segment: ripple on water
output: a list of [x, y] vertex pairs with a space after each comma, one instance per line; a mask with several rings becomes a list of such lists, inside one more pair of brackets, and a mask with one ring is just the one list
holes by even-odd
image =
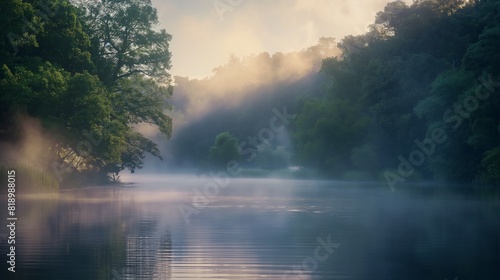
[[[19, 201], [19, 222], [17, 230], [20, 279], [270, 279], [282, 279], [286, 275], [291, 279], [310, 279], [437, 279], [454, 278], [449, 274], [470, 276], [462, 279], [500, 279], [480, 277], [500, 275], [499, 268], [490, 261], [500, 259], [500, 251], [493, 244], [500, 244], [499, 204], [495, 202], [441, 200], [400, 196], [395, 201], [393, 192], [369, 190], [370, 194], [321, 184], [316, 186], [307, 182], [279, 185], [279, 181], [260, 180], [252, 187], [252, 180], [231, 180], [231, 186], [209, 201], [207, 206], [196, 209], [199, 213], [191, 215], [188, 225], [179, 211], [179, 205], [189, 205], [193, 199], [193, 188], [202, 181], [191, 182], [178, 179], [166, 183], [156, 178], [144, 185], [138, 184], [136, 188], [99, 189], [68, 191], [56, 196], [30, 197]], [[320, 244], [317, 238], [341, 245], [330, 251], [320, 250], [325, 258], [318, 261], [315, 251]], [[5, 243], [0, 243], [1, 252], [6, 252]]]

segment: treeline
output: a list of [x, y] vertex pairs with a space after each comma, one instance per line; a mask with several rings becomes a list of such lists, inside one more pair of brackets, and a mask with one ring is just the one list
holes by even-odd
[[[168, 164], [159, 169], [190, 168], [204, 171], [222, 168], [233, 159], [246, 169], [279, 170], [296, 165], [336, 179], [384, 180], [392, 186], [408, 180], [439, 180], [462, 183], [499, 184], [500, 178], [500, 106], [498, 74], [500, 70], [500, 1], [416, 0], [411, 6], [401, 1], [391, 2], [380, 12], [366, 34], [346, 37], [337, 44], [330, 38], [322, 38], [317, 45], [299, 52], [255, 55], [245, 58], [231, 57], [227, 64], [215, 69], [212, 77], [203, 80], [175, 77], [176, 89], [172, 99], [169, 44], [171, 37], [165, 30], [157, 31], [158, 17], [149, 0], [85, 1], [77, 7], [67, 0], [5, 0], [0, 11], [0, 160], [8, 166], [37, 166], [36, 174], [55, 174], [58, 180], [68, 184], [97, 182], [115, 178], [124, 169], [134, 170], [142, 167], [147, 153], [160, 158], [163, 151]], [[146, 138], [133, 127], [150, 123], [161, 133], [153, 139]], [[172, 118], [164, 112], [171, 108], [179, 123], [171, 142], [161, 140], [172, 135]], [[24, 156], [34, 150], [43, 152], [34, 156]], [[27, 133], [39, 129], [40, 134]]]
[[[140, 123], [147, 123], [157, 126], [164, 136], [169, 137], [171, 133], [171, 118], [164, 113], [169, 108], [166, 103], [172, 92], [168, 70], [170, 66], [169, 44], [171, 37], [165, 30], [156, 31], [158, 20], [157, 13], [150, 0], [86, 1], [77, 7], [67, 0], [4, 0], [0, 12], [0, 140], [3, 144], [0, 160], [9, 166], [26, 165], [49, 172], [64, 184], [100, 182], [116, 177], [121, 170], [127, 169], [134, 170], [141, 167], [146, 154], [160, 156], [156, 143], [134, 131], [133, 126]], [[38, 149], [42, 151], [33, 162], [33, 155], [24, 157], [30, 151], [19, 151], [25, 147], [43, 146]], [[40, 129], [44, 139], [30, 139], [30, 131]], [[26, 125], [25, 119], [35, 119], [38, 125]]]
[[342, 57], [325, 59], [321, 71], [331, 77], [333, 84], [328, 93], [321, 97], [306, 100], [301, 106], [300, 113], [296, 120], [294, 132], [299, 163], [316, 167], [324, 173], [337, 178], [382, 179], [392, 186], [407, 180], [423, 179], [442, 180], [459, 183], [477, 183], [500, 184], [500, 82], [498, 78], [500, 70], [500, 1], [418, 0], [409, 6], [401, 1], [391, 2], [380, 12], [366, 34], [359, 36], [348, 36], [340, 42]]
[[286, 168], [294, 163], [293, 156], [294, 150], [291, 132], [293, 119], [286, 119], [284, 124], [278, 117], [285, 109], [287, 114], [296, 114], [298, 100], [313, 95], [318, 96], [328, 88], [330, 83], [325, 75], [319, 72], [323, 58], [340, 54], [334, 38], [321, 38], [317, 45], [295, 52], [270, 54], [263, 53], [242, 58], [231, 56], [227, 63], [215, 69], [213, 76], [205, 79], [191, 79], [184, 77], [175, 77], [176, 84], [171, 102], [175, 111], [182, 116], [175, 119], [178, 125], [172, 138], [165, 146], [167, 167], [160, 167], [155, 171], [170, 170], [187, 170], [204, 172], [208, 170], [219, 170], [232, 160], [237, 161], [246, 171], [254, 170], [256, 176], [265, 172]]
[[[170, 145], [172, 157], [171, 166], [206, 169], [218, 168], [231, 160], [237, 160], [246, 168], [274, 170], [295, 165], [317, 171], [323, 176], [340, 179], [369, 180], [383, 180], [391, 186], [410, 180], [428, 180], [461, 183], [499, 184], [500, 179], [500, 105], [498, 76], [500, 69], [500, 1], [418, 0], [409, 5], [402, 1], [391, 2], [380, 12], [366, 34], [346, 37], [334, 48], [332, 39], [322, 39], [318, 45], [293, 55], [328, 54], [329, 58], [323, 59], [320, 74], [310, 68], [298, 79], [291, 80], [267, 79], [268, 83], [259, 82], [270, 76], [277, 76], [281, 68], [276, 66], [292, 57], [281, 54], [275, 55], [262, 54], [241, 60], [234, 57], [225, 65], [216, 69], [213, 77], [203, 80], [192, 80], [176, 77], [176, 105], [182, 111], [189, 102], [178, 98], [193, 96], [193, 92], [204, 92], [206, 96], [194, 95], [196, 100], [204, 100], [215, 81], [224, 81], [223, 86], [240, 80], [239, 87], [219, 88], [233, 94], [222, 94], [218, 102], [212, 102], [210, 110], [177, 130]], [[267, 128], [274, 108], [281, 110], [285, 105], [291, 113], [297, 115], [283, 133], [264, 143], [257, 138], [260, 130]], [[238, 104], [228, 102], [235, 96], [243, 97]]]

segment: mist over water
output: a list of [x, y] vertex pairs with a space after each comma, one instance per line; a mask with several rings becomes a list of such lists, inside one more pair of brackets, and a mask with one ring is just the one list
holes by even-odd
[[[325, 92], [327, 86], [331, 83], [324, 74], [319, 73], [323, 58], [341, 55], [334, 38], [320, 38], [317, 44], [299, 51], [270, 53], [264, 52], [243, 57], [229, 56], [227, 63], [215, 68], [212, 75], [203, 79], [191, 79], [187, 77], [176, 76], [174, 91], [169, 103], [172, 107], [171, 113], [174, 133], [168, 141], [159, 135], [158, 129], [147, 124], [136, 125], [135, 130], [155, 139], [164, 157], [163, 163], [152, 158], [145, 163], [146, 172], [181, 172], [185, 169], [204, 172], [211, 164], [208, 160], [210, 147], [218, 134], [228, 131], [235, 136], [242, 147], [249, 137], [257, 138], [263, 129], [269, 129], [270, 121], [275, 115], [274, 111], [281, 111], [285, 110], [291, 114], [297, 114], [297, 99], [308, 97], [319, 96]], [[291, 142], [291, 127], [288, 122], [282, 132], [269, 137], [269, 145], [273, 150], [280, 145], [287, 152], [285, 157], [290, 158], [294, 152]], [[258, 144], [254, 144], [254, 148], [263, 143], [262, 139], [258, 139]], [[255, 168], [255, 163], [246, 167]], [[237, 156], [231, 160], [238, 160]]]
[[[95, 188], [61, 191], [55, 195], [29, 195], [19, 199], [18, 253], [19, 257], [17, 279], [49, 278], [56, 279], [99, 279], [386, 279], [486, 279], [500, 275], [500, 270], [494, 261], [500, 258], [499, 219], [500, 202], [476, 198], [464, 198], [457, 195], [428, 195], [405, 191], [391, 192], [387, 187], [374, 184], [311, 180], [254, 179], [234, 179], [203, 207], [193, 205], [194, 189], [202, 189], [212, 178], [191, 176], [132, 175], [121, 178], [127, 185], [117, 188]], [[196, 206], [200, 213], [190, 215], [188, 223], [179, 210], [180, 206]]]
[[[4, 225], [0, 235], [0, 279], [99, 280], [153, 279], [382, 279], [437, 280], [500, 279], [500, 110], [500, 55], [500, 1], [435, 0], [393, 1], [380, 10], [383, 0], [349, 2], [344, 0], [206, 1], [124, 0], [10, 1], [0, 9], [0, 96], [0, 210]], [[215, 62], [212, 73], [204, 78], [194, 78]], [[220, 66], [222, 52], [229, 59]]]

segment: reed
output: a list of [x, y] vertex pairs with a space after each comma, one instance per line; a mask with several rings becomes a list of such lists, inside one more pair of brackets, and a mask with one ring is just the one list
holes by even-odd
[[15, 170], [16, 174], [16, 192], [47, 192], [57, 190], [59, 189], [59, 183], [55, 175], [43, 168], [26, 164], [0, 164], [0, 189], [7, 189], [7, 170]]

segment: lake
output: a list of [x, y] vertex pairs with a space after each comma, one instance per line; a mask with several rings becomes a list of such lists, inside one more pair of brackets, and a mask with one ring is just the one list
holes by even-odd
[[[386, 186], [364, 183], [347, 183], [330, 181], [262, 179], [230, 179], [223, 188], [214, 187], [212, 179], [204, 177], [158, 176], [142, 175], [127, 177], [123, 181], [135, 182], [121, 187], [99, 187], [76, 190], [65, 190], [55, 194], [25, 195], [17, 199], [16, 248], [16, 273], [7, 272], [8, 264], [4, 261], [0, 279], [266, 279], [461, 279], [500, 279], [500, 201], [448, 193], [432, 194], [397, 189], [393, 192]], [[1, 242], [2, 261], [8, 251], [4, 235]], [[4, 222], [7, 211], [1, 211]]]

